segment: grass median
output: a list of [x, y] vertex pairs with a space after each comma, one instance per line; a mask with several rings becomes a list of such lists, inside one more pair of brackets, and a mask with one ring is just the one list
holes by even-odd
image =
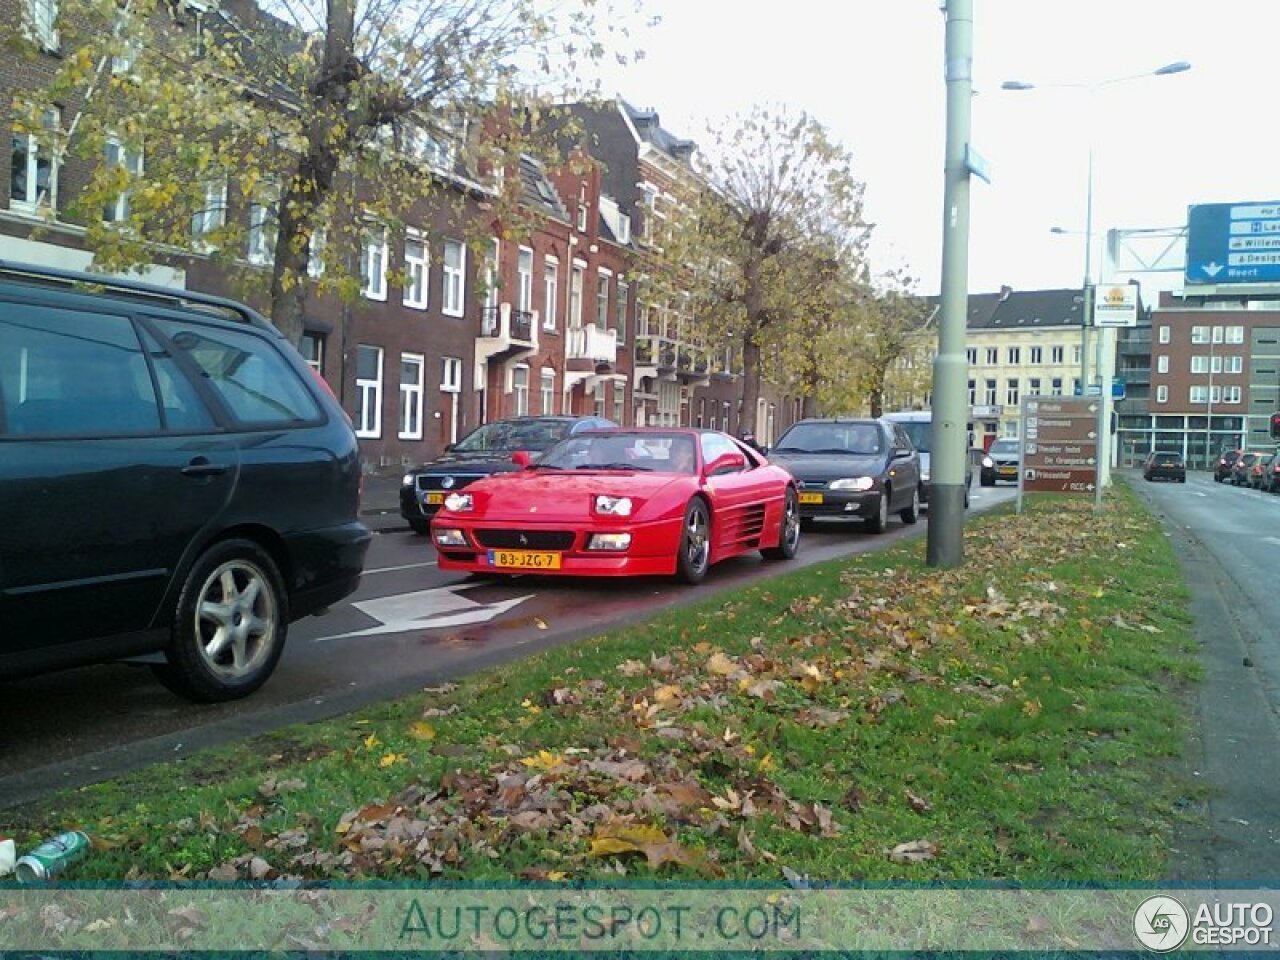
[[1172, 549], [1156, 522], [1121, 483], [1096, 517], [1085, 498], [1030, 497], [1021, 517], [1006, 510], [969, 518], [963, 566], [942, 572], [924, 565], [924, 538], [802, 570], [619, 630], [329, 722], [300, 726], [0, 814], [25, 849], [39, 837], [76, 826], [94, 837], [95, 851], [70, 871], [68, 879], [531, 879], [930, 880], [1115, 881], [1159, 878], [1188, 792], [1177, 765], [1197, 669], [1185, 588]]

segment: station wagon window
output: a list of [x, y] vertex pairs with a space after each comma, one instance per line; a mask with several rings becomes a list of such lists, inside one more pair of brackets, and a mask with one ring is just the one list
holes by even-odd
[[158, 405], [141, 345], [130, 321], [125, 317], [33, 306], [24, 308], [19, 318], [13, 311], [0, 318], [0, 393], [8, 434], [18, 436], [105, 436], [157, 432], [160, 428]]
[[321, 414], [316, 402], [296, 372], [272, 346], [262, 338], [246, 332], [210, 328], [194, 324], [167, 323], [166, 332], [172, 340], [206, 375], [208, 384], [217, 392], [235, 418], [244, 424], [290, 424], [317, 420]]

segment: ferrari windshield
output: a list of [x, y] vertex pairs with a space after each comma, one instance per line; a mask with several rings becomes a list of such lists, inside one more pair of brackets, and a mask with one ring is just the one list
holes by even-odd
[[572, 425], [570, 420], [532, 418], [528, 419], [495, 421], [480, 427], [455, 444], [452, 450], [458, 452], [516, 451], [544, 451], [569, 435]]
[[882, 453], [883, 449], [880, 426], [873, 422], [819, 422], [801, 422], [794, 425], [781, 437], [771, 452], [776, 454], [799, 453], [870, 455]]
[[563, 441], [538, 459], [536, 466], [540, 469], [667, 472], [689, 474], [695, 473], [697, 467], [693, 436], [677, 433], [608, 431], [583, 433]]

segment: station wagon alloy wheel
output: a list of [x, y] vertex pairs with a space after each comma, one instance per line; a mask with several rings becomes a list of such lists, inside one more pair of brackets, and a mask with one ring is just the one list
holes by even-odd
[[212, 672], [232, 680], [241, 678], [251, 673], [270, 650], [274, 642], [276, 614], [274, 597], [263, 572], [247, 561], [233, 561], [222, 565], [212, 573], [202, 588], [200, 601], [197, 605], [195, 630], [202, 640], [201, 650]]

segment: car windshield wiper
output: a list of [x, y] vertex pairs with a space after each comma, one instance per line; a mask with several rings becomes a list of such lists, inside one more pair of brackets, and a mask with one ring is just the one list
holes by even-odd
[[550, 464], [533, 463], [535, 464], [530, 464], [530, 469], [541, 469], [561, 471], [568, 468]]
[[785, 453], [787, 452], [800, 453], [809, 452], [802, 448], [787, 446], [781, 446], [773, 449], [770, 453]]

